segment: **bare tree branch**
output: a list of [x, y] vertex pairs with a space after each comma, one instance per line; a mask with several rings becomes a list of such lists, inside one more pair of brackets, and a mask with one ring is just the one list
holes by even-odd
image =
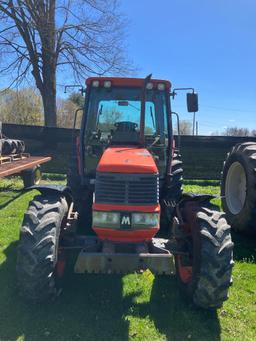
[[6, 73], [11, 71], [16, 74], [11, 80], [12, 84], [19, 84], [31, 74], [42, 97], [46, 125], [56, 126], [56, 73], [58, 68], [68, 74], [72, 73], [75, 79], [81, 81], [90, 74], [102, 75], [107, 74], [123, 74], [134, 70], [124, 54], [124, 42], [125, 22], [118, 9], [118, 1], [114, 0], [58, 0], [56, 5], [56, 0], [0, 0], [0, 58], [0, 72]]

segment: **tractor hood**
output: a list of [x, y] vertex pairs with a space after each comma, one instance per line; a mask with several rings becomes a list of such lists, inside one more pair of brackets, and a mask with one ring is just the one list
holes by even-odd
[[154, 160], [151, 154], [148, 150], [144, 148], [124, 147], [111, 147], [105, 150], [101, 158], [97, 167], [98, 172], [123, 173], [158, 173], [158, 169]]

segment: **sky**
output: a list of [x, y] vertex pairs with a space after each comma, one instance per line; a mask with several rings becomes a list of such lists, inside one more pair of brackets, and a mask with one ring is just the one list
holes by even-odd
[[[154, 78], [169, 79], [174, 87], [194, 87], [199, 95], [199, 111], [196, 116], [199, 126], [199, 135], [209, 135], [217, 131], [222, 132], [227, 127], [238, 126], [256, 130], [256, 0], [127, 0], [121, 0], [121, 9], [130, 22], [127, 28], [127, 46], [128, 54], [138, 68], [136, 76], [143, 77], [152, 72]], [[181, 119], [192, 120], [192, 114], [186, 112], [186, 100], [185, 93], [179, 93], [172, 105], [172, 109], [180, 114]]]
[[[181, 87], [193, 87], [199, 93], [199, 111], [196, 115], [199, 127], [199, 135], [210, 135], [216, 132], [221, 133], [228, 127], [237, 126], [256, 130], [256, 122], [255, 118], [256, 106], [256, 0], [120, 0], [120, 10], [129, 22], [126, 28], [126, 35], [127, 55], [138, 69], [135, 76], [142, 77], [152, 73], [154, 78], [166, 79], [171, 81], [174, 88]], [[172, 104], [172, 110], [178, 112], [183, 120], [192, 120], [192, 114], [186, 112], [186, 98], [185, 93], [179, 93]], [[58, 96], [65, 97], [62, 86], [58, 86]], [[0, 89], [6, 85], [6, 81], [1, 77], [0, 82]], [[70, 78], [66, 84], [72, 84]]]

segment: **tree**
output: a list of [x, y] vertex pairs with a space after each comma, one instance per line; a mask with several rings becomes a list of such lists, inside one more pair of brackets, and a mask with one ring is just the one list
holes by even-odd
[[68, 128], [72, 128], [74, 123], [74, 114], [77, 108], [79, 107], [75, 103], [68, 99], [66, 100], [61, 99], [57, 99], [57, 126], [60, 127]]
[[2, 74], [17, 72], [11, 84], [20, 84], [25, 78], [29, 78], [30, 72], [42, 97], [44, 110], [45, 126], [56, 126], [56, 73], [57, 69], [63, 72], [72, 71], [76, 80], [80, 80], [90, 74], [102, 75], [110, 72], [115, 73], [126, 72], [129, 67], [123, 52], [123, 33], [124, 21], [117, 8], [117, 0], [58, 0], [0, 0], [0, 51]]
[[68, 100], [75, 104], [76, 106], [81, 108], [84, 107], [85, 98], [83, 97], [81, 93], [75, 92], [73, 92], [73, 94], [72, 92], [68, 98]]
[[223, 133], [223, 135], [228, 136], [250, 136], [250, 132], [248, 128], [231, 127], [227, 127]]
[[103, 109], [103, 105], [100, 109], [99, 107], [98, 118], [98, 123], [97, 128], [101, 130], [103, 132], [110, 132], [111, 129], [114, 129], [114, 124], [119, 121], [122, 116], [122, 112], [117, 111], [116, 108], [108, 109]]
[[0, 108], [1, 106], [0, 115], [0, 121], [7, 123], [25, 124], [32, 125], [41, 125], [43, 121], [43, 112], [42, 101], [40, 96], [36, 90], [32, 88], [25, 88], [19, 91], [14, 91], [10, 89], [4, 92], [0, 93]]
[[251, 135], [254, 137], [256, 137], [256, 129], [254, 129], [251, 131]]
[[180, 123], [180, 134], [183, 135], [191, 135], [192, 133], [192, 125], [190, 121], [185, 120], [181, 120]]

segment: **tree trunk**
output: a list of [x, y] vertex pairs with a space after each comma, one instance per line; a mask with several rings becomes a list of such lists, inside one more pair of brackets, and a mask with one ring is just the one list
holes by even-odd
[[50, 127], [56, 127], [57, 122], [56, 95], [56, 85], [55, 74], [53, 70], [52, 73], [49, 77], [54, 79], [47, 79], [47, 80], [44, 84], [44, 88], [42, 93], [42, 97], [44, 110], [44, 122], [45, 126]]
[[49, 0], [48, 15], [43, 17], [41, 24], [42, 56], [43, 64], [42, 69], [43, 87], [42, 91], [42, 95], [44, 110], [45, 126], [50, 127], [56, 127], [57, 122], [56, 103], [56, 55], [55, 46], [56, 42], [55, 25], [55, 0]]

